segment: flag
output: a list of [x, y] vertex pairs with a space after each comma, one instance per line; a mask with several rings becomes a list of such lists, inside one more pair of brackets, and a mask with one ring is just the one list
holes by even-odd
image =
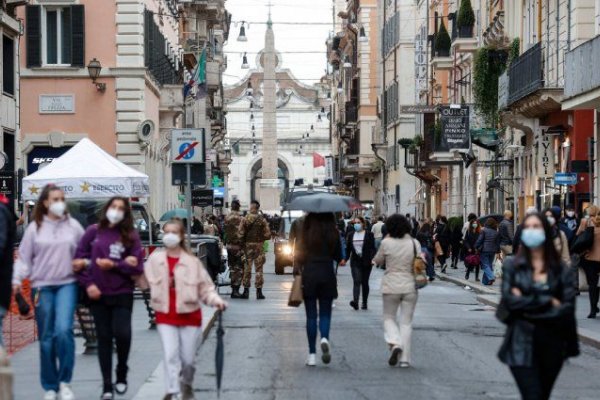
[[197, 86], [196, 99], [204, 98], [207, 96], [206, 77], [206, 70], [207, 54], [206, 47], [204, 47], [201, 54], [200, 59], [197, 66], [198, 68], [197, 82]]
[[184, 100], [188, 95], [190, 91], [194, 86], [197, 81], [198, 83], [198, 78], [200, 70], [200, 63], [197, 63], [196, 67], [195, 68], [192, 72], [188, 81], [184, 86], [183, 90], [183, 94]]
[[325, 157], [315, 152], [313, 154], [313, 168], [322, 167], [320, 166], [325, 167], [326, 163], [325, 162]]

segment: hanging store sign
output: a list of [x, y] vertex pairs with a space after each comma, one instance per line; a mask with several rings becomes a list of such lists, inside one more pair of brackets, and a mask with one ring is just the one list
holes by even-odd
[[451, 105], [449, 106], [440, 106], [441, 134], [440, 145], [437, 150], [439, 151], [468, 150], [470, 147], [470, 125], [469, 121], [470, 117], [469, 107], [465, 105]]
[[334, 173], [334, 161], [332, 156], [326, 156], [325, 159], [325, 179], [332, 179], [333, 181]]
[[574, 185], [578, 184], [577, 173], [556, 173], [554, 177], [554, 181], [555, 185]]
[[[427, 91], [428, 84], [427, 79], [427, 71], [429, 63], [427, 55], [427, 39], [428, 37], [427, 24], [421, 25], [415, 38], [415, 54], [414, 58], [415, 76], [415, 104], [420, 102], [421, 93]], [[400, 111], [404, 113], [406, 111]]]
[[438, 107], [434, 105], [401, 105], [400, 108], [400, 113], [407, 114], [417, 114], [434, 113], [436, 112]]
[[537, 158], [538, 162], [537, 167], [537, 172], [538, 178], [543, 178], [547, 179], [554, 178], [555, 171], [554, 154], [553, 141], [553, 137], [539, 134], [538, 137], [538, 151]]

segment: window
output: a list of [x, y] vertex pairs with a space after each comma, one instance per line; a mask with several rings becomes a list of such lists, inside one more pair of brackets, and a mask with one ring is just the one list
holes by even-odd
[[3, 84], [3, 92], [9, 95], [15, 95], [15, 73], [14, 50], [14, 40], [7, 36], [3, 36], [2, 39], [3, 70], [2, 72]]
[[83, 5], [74, 5], [62, 7], [44, 7], [37, 5], [28, 5], [26, 9], [26, 50], [28, 67], [39, 67], [43, 65], [68, 65], [83, 68], [85, 64], [84, 18], [85, 14]]

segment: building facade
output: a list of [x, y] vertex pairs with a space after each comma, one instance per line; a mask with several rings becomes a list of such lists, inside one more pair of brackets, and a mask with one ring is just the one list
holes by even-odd
[[[331, 155], [331, 149], [329, 129], [330, 123], [326, 109], [329, 88], [327, 84], [306, 85], [296, 79], [289, 69], [284, 68], [282, 54], [277, 52], [276, 57], [277, 65], [275, 71], [276, 93], [275, 100], [277, 135], [277, 148], [274, 154], [277, 158], [277, 177], [279, 181], [280, 199], [281, 206], [285, 203], [286, 194], [297, 184], [323, 185], [327, 176], [324, 158]], [[254, 199], [260, 199], [261, 186], [260, 182], [263, 177], [263, 168], [264, 148], [262, 139], [265, 126], [264, 109], [264, 52], [260, 51], [256, 60], [257, 69], [249, 71], [246, 77], [236, 84], [225, 87], [224, 93], [227, 110], [228, 128], [226, 141], [232, 152], [233, 161], [229, 168], [230, 174], [227, 187], [229, 200], [238, 199], [244, 207]]]

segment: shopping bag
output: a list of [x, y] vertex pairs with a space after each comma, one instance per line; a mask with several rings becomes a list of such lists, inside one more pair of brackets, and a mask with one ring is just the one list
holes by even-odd
[[502, 262], [499, 257], [496, 257], [496, 258], [493, 264], [493, 268], [494, 276], [497, 278], [501, 278], [502, 276]]
[[288, 302], [288, 306], [293, 307], [299, 307], [302, 303], [303, 299], [302, 282], [302, 276], [303, 275], [299, 274], [294, 277], [294, 281], [291, 290]]

